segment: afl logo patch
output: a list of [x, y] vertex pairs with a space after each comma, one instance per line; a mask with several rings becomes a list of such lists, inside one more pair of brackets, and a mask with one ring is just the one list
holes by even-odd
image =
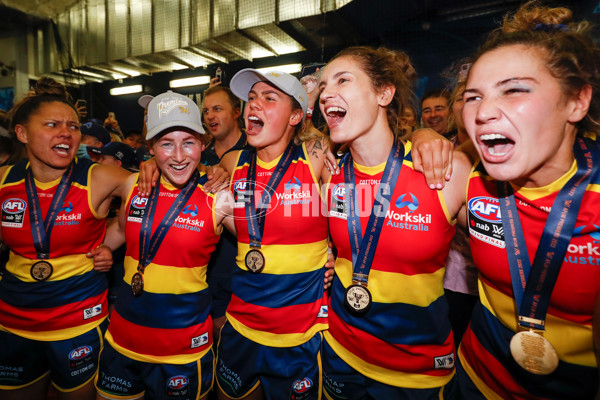
[[22, 228], [25, 215], [25, 211], [27, 207], [27, 203], [23, 200], [18, 198], [12, 198], [5, 200], [2, 204], [2, 220], [1, 225], [4, 227]]
[[9, 214], [15, 214], [23, 212], [26, 208], [26, 202], [20, 199], [16, 198], [12, 198], [7, 200], [2, 204], [2, 211]]
[[295, 381], [292, 386], [294, 393], [301, 394], [307, 392], [311, 389], [313, 385], [312, 380], [306, 377], [303, 378], [303, 379]]
[[87, 346], [82, 346], [73, 350], [69, 353], [69, 359], [75, 361], [80, 360], [84, 358], [92, 353], [92, 348], [93, 347], [85, 345]]
[[332, 195], [336, 200], [343, 202], [345, 201], [345, 184], [343, 183], [339, 183], [341, 184], [338, 184], [333, 188]]
[[131, 201], [131, 206], [138, 209], [145, 209], [146, 206], [148, 201], [148, 198], [139, 196], [140, 195], [136, 195]]
[[480, 196], [469, 200], [468, 205], [469, 210], [473, 215], [482, 220], [489, 222], [496, 223], [502, 223], [500, 208], [498, 199], [489, 197], [484, 197]]
[[237, 181], [236, 181], [234, 185], [234, 188], [235, 192], [240, 193], [245, 193], [245, 192], [247, 188], [247, 180], [245, 179], [241, 179]]
[[188, 385], [189, 381], [188, 377], [181, 375], [177, 376], [174, 376], [168, 379], [168, 387], [173, 390], [180, 390], [184, 388]]

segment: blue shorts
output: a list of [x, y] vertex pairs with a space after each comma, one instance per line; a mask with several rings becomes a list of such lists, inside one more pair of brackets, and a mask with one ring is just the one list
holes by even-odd
[[99, 395], [108, 399], [122, 399], [137, 398], [143, 396], [148, 399], [193, 400], [202, 397], [208, 393], [212, 386], [214, 373], [214, 355], [211, 348], [200, 360], [185, 364], [160, 364], [150, 363], [134, 360], [119, 353], [108, 343], [106, 343], [100, 357], [98, 376], [95, 383]]
[[323, 344], [323, 377], [324, 397], [329, 400], [341, 400], [393, 399], [429, 400], [456, 399], [456, 388], [454, 376], [449, 383], [442, 387], [423, 389], [405, 388], [392, 386], [381, 382], [376, 381], [363, 375], [354, 369], [337, 355], [324, 339]]
[[53, 384], [59, 391], [67, 392], [75, 390], [88, 383], [96, 375], [99, 355], [103, 344], [103, 336], [109, 321], [105, 320], [98, 326], [83, 334], [70, 339], [55, 341], [42, 341], [29, 339], [4, 331], [0, 331], [0, 389], [9, 390], [22, 388], [31, 385], [49, 373]]
[[266, 400], [283, 400], [287, 399], [302, 400], [315, 400], [321, 398], [321, 370], [320, 351], [322, 339], [322, 334], [318, 333], [307, 342], [299, 346], [279, 348], [261, 345], [248, 339], [234, 330], [230, 324], [226, 323], [222, 330], [218, 350], [218, 360], [216, 370], [216, 380], [220, 388], [229, 398], [236, 399], [244, 397], [251, 392], [260, 384], [264, 393]]

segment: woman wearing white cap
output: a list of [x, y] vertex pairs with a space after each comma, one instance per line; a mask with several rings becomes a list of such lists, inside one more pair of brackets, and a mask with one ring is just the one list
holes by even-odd
[[137, 183], [138, 175], [132, 175], [128, 181], [130, 191], [119, 216], [119, 222], [109, 229], [106, 243], [114, 248], [126, 241], [125, 274], [106, 335], [106, 344], [100, 358], [100, 370], [96, 384], [100, 398], [118, 399], [175, 397], [179, 399], [193, 399], [204, 398], [213, 384], [214, 360], [212, 349], [212, 320], [210, 316], [210, 297], [206, 282], [206, 267], [220, 235], [224, 218], [229, 212], [217, 204], [217, 198], [230, 196], [229, 192], [223, 191], [215, 195], [203, 191], [207, 176], [197, 170], [203, 145], [202, 137], [204, 133], [198, 106], [187, 97], [173, 92], [167, 92], [153, 98], [148, 107], [146, 138], [161, 174], [160, 182], [152, 191], [148, 199], [141, 197]]
[[320, 361], [321, 331], [327, 328], [327, 301], [323, 285], [324, 267], [327, 260], [327, 222], [321, 208], [319, 185], [327, 142], [321, 138], [309, 143], [296, 144], [293, 139], [303, 127], [308, 97], [299, 81], [288, 73], [272, 72], [264, 74], [250, 68], [237, 73], [231, 80], [231, 91], [247, 103], [245, 110], [247, 142], [257, 150], [229, 153], [220, 164], [232, 173], [231, 186], [234, 197], [234, 215], [238, 244], [237, 268], [232, 277], [232, 297], [227, 310], [227, 322], [221, 333], [216, 374], [222, 398], [261, 398], [274, 399], [289, 398], [291, 393], [304, 399], [320, 399]]

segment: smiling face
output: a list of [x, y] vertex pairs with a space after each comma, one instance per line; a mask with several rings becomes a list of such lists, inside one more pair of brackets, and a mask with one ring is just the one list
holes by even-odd
[[521, 186], [537, 187], [547, 185], [561, 176], [570, 168], [573, 158], [572, 147], [576, 132], [574, 123], [584, 117], [588, 109], [575, 98], [565, 96], [560, 85], [560, 81], [551, 75], [545, 64], [545, 51], [523, 45], [508, 45], [483, 54], [471, 69], [464, 95], [463, 117], [466, 128], [477, 148], [487, 172], [495, 179], [512, 181]]
[[31, 114], [26, 122], [15, 126], [15, 132], [19, 140], [25, 144], [30, 161], [38, 165], [43, 165], [53, 169], [62, 170], [67, 168], [75, 156], [77, 152], [81, 139], [79, 120], [77, 114], [73, 108], [66, 104], [58, 101], [42, 103], [36, 111]]
[[369, 77], [355, 58], [351, 56], [341, 56], [328, 63], [322, 72], [320, 84], [321, 92], [319, 106], [328, 124], [332, 141], [339, 143], [351, 142], [377, 128], [379, 121], [387, 125], [386, 107], [390, 100], [384, 101], [381, 94], [376, 91]]
[[422, 104], [422, 117], [424, 126], [432, 129], [441, 134], [448, 132], [448, 124], [449, 112], [448, 101], [446, 97], [431, 97], [424, 100]]
[[296, 125], [302, 122], [303, 114], [301, 109], [293, 110], [292, 103], [292, 99], [287, 94], [276, 88], [264, 82], [258, 82], [253, 86], [248, 95], [248, 103], [245, 109], [245, 115], [246, 131], [248, 143], [258, 149], [262, 149], [269, 146], [281, 144], [286, 146], [293, 134]]
[[175, 187], [181, 188], [185, 186], [198, 166], [201, 156], [201, 152], [204, 147], [199, 134], [180, 130], [175, 130], [161, 136], [155, 140], [153, 139], [151, 144], [150, 153], [156, 157], [157, 166], [161, 170], [163, 179]]
[[205, 96], [203, 103], [203, 107], [202, 112], [205, 123], [211, 136], [217, 140], [223, 139], [232, 133], [236, 132], [238, 127], [238, 119], [241, 112], [239, 107], [234, 107], [231, 103], [229, 96], [223, 91], [217, 91]]

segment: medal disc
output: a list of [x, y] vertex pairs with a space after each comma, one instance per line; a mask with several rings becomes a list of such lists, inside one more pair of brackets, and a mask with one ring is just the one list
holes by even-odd
[[555, 349], [549, 341], [541, 335], [532, 331], [522, 331], [515, 334], [510, 341], [510, 350], [513, 357], [518, 364], [527, 371], [537, 375], [547, 375], [553, 372], [558, 367], [558, 356]]
[[53, 268], [51, 264], [46, 261], [42, 260], [33, 264], [30, 271], [31, 275], [35, 280], [40, 281], [45, 281], [51, 276], [53, 272]]
[[345, 294], [345, 303], [350, 311], [356, 314], [362, 314], [367, 312], [370, 307], [372, 303], [371, 295], [368, 289], [364, 286], [357, 284], [353, 284], [347, 288]]
[[245, 265], [251, 272], [256, 273], [260, 273], [264, 268], [265, 264], [265, 260], [264, 256], [261, 251], [256, 249], [252, 249], [248, 251], [245, 257]]
[[142, 274], [138, 272], [136, 272], [133, 276], [131, 282], [131, 287], [132, 293], [135, 297], [139, 297], [143, 292], [144, 283]]

